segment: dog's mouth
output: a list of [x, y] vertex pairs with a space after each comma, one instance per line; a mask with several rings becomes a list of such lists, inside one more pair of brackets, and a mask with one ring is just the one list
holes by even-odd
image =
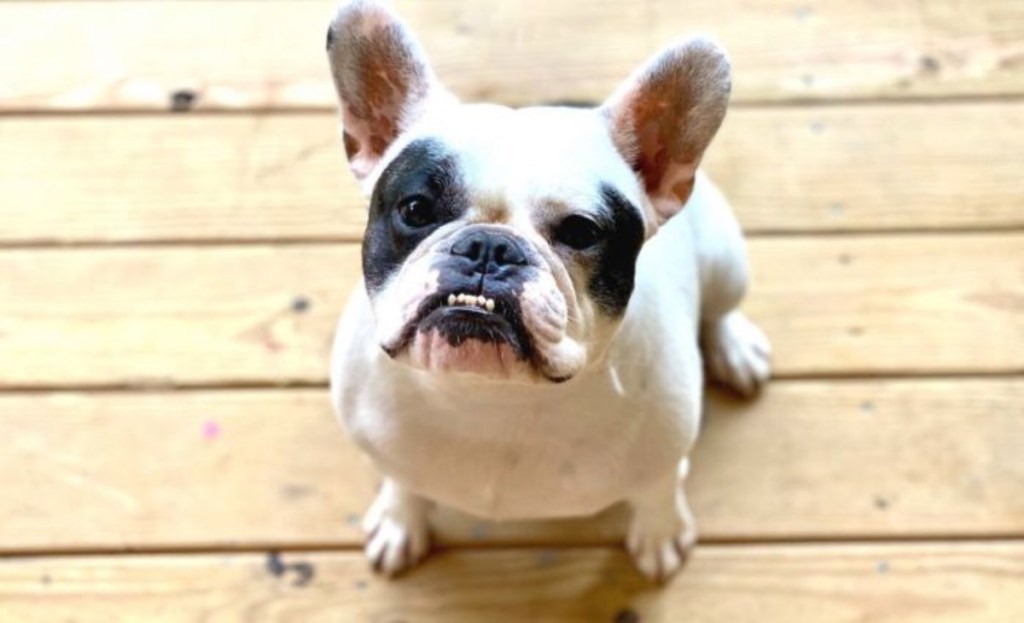
[[407, 348], [418, 334], [435, 332], [446, 340], [449, 347], [458, 348], [468, 341], [474, 340], [487, 344], [508, 345], [519, 360], [530, 360], [533, 353], [531, 341], [523, 321], [518, 302], [513, 296], [497, 294], [490, 296], [482, 292], [451, 291], [430, 295], [421, 302], [414, 317], [408, 322], [399, 340], [394, 345], [384, 348], [390, 356], [395, 357]]

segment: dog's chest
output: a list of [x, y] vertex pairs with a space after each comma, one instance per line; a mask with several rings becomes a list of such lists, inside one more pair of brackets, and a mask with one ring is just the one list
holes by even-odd
[[[361, 445], [373, 456], [383, 471], [417, 492], [460, 510], [495, 519], [539, 518], [591, 514], [629, 495], [637, 486], [671, 469], [695, 435], [696, 419], [690, 424], [675, 409], [653, 402], [628, 399], [597, 383], [578, 392], [573, 400], [520, 400], [513, 404], [475, 401], [452, 405], [445, 400], [399, 399], [388, 418], [389, 426], [381, 426], [380, 413], [352, 413], [347, 423]], [[370, 418], [370, 426], [359, 425], [362, 417]]]

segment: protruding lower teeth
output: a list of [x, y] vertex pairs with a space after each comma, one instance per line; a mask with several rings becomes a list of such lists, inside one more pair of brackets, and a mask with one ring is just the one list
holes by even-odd
[[457, 294], [449, 294], [447, 298], [447, 302], [448, 306], [461, 305], [473, 306], [485, 309], [489, 312], [493, 312], [496, 306], [495, 301], [482, 295], [477, 295], [461, 293]]

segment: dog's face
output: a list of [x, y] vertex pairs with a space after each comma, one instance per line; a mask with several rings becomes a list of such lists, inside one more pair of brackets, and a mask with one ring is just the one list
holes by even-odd
[[569, 379], [606, 353], [632, 293], [637, 256], [644, 241], [687, 201], [699, 160], [723, 118], [729, 89], [729, 67], [719, 47], [698, 38], [671, 46], [630, 78], [603, 106], [593, 109], [543, 108], [512, 109], [486, 104], [461, 104], [439, 84], [417, 43], [397, 18], [377, 2], [358, 0], [341, 7], [328, 33], [328, 52], [341, 105], [344, 143], [352, 171], [371, 199], [363, 252], [363, 269], [380, 345], [393, 358], [431, 372], [476, 374], [504, 380], [555, 382]]

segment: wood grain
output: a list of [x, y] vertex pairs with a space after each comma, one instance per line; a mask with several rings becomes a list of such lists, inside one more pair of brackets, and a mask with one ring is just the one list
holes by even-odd
[[[770, 101], [1020, 94], [1024, 91], [1024, 9], [1017, 0], [847, 2], [812, 0], [795, 4], [764, 0], [698, 0], [681, 5], [673, 0], [647, 0], [641, 3], [611, 3], [600, 0], [498, 0], [483, 4], [464, 0], [401, 0], [394, 4], [422, 40], [441, 78], [462, 98], [518, 104], [567, 100], [600, 101], [639, 63], [682, 32], [713, 32], [733, 55], [737, 101]], [[168, 110], [174, 105], [204, 109], [331, 108], [334, 102], [323, 52], [324, 34], [334, 0], [282, 0], [253, 2], [180, 0], [141, 2], [66, 1], [0, 2], [0, 23], [20, 24], [4, 37], [4, 56], [32, 62], [32, 71], [24, 71], [24, 62], [6, 63], [0, 69], [0, 108], [11, 110]]]
[[[378, 478], [368, 461], [350, 444], [332, 415], [325, 389], [129, 393], [68, 393], [0, 395], [0, 429], [10, 442], [0, 457], [5, 493], [0, 499], [0, 552], [16, 552], [166, 548], [307, 547], [361, 543], [359, 520], [372, 498]], [[688, 488], [705, 542], [727, 540], [1024, 536], [1024, 425], [1024, 379], [956, 381], [776, 382], [759, 401], [744, 404], [714, 391]], [[592, 520], [491, 524], [449, 511], [437, 513], [433, 520], [441, 542], [476, 545], [509, 543], [556, 544], [617, 543], [623, 533], [625, 512], [617, 507]]]
[[255, 383], [282, 384], [325, 381], [331, 335], [343, 301], [359, 277], [359, 246], [339, 245], [285, 246], [134, 248], [41, 251], [23, 250], [0, 253], [0, 348], [0, 387], [80, 384], [158, 386], [199, 383], [214, 384]]
[[[358, 281], [359, 247], [345, 244], [305, 244], [190, 247], [6, 250], [0, 257], [0, 387], [139, 386], [323, 383], [333, 326], [344, 299]], [[1024, 370], [1024, 330], [1022, 265], [1024, 261], [1024, 233], [962, 235], [834, 237], [776, 237], [753, 240], [750, 245], [755, 286], [745, 307], [773, 340], [776, 372], [779, 376], [810, 375], [1009, 373]]]
[[[235, 116], [46, 118], [0, 118], [0, 195], [8, 199], [0, 204], [0, 244], [192, 240], [357, 239], [362, 237], [367, 203], [349, 176], [332, 114]], [[1014, 103], [734, 109], [709, 153], [707, 168], [729, 197], [748, 232], [1022, 227], [1024, 190], [1024, 137], [1006, 129], [1024, 126], [1024, 108]]]
[[371, 576], [359, 552], [359, 522], [377, 486], [377, 473], [336, 424], [324, 388], [331, 332], [346, 293], [356, 286], [366, 207], [344, 165], [323, 49], [323, 31], [336, 0], [45, 0], [0, 2], [0, 65], [0, 433], [0, 621], [378, 621], [727, 622], [1017, 623], [1024, 618], [1024, 175], [1024, 4], [1017, 0], [711, 1], [394, 0], [422, 40], [442, 79], [462, 98], [516, 104], [600, 101], [641, 61], [683, 31], [709, 31], [725, 42], [735, 65], [735, 104], [705, 163], [749, 231], [755, 286], [745, 308], [773, 339], [778, 377], [758, 400], [747, 403], [713, 390], [688, 489], [703, 540], [684, 576], [660, 589], [642, 581], [619, 546], [627, 514], [617, 506], [592, 519], [491, 524], [442, 508], [431, 517], [440, 551], [422, 570], [394, 583]]
[[857, 237], [837, 236], [818, 239], [782, 237], [749, 241], [754, 288], [745, 307], [772, 339], [777, 371], [783, 375], [946, 373], [1020, 373], [1024, 367], [1024, 279], [1024, 233], [1003, 233], [986, 235], [898, 236]]
[[448, 552], [402, 580], [390, 582], [371, 576], [358, 553], [285, 553], [279, 560], [284, 569], [260, 555], [69, 558], [10, 560], [0, 563], [0, 619], [27, 623], [72, 620], [80, 623], [122, 621], [263, 621], [292, 622], [351, 621], [467, 622], [471, 621], [581, 623], [622, 621], [719, 623], [754, 620], [765, 623], [868, 621], [875, 623], [1016, 623], [1024, 617], [1024, 598], [1019, 581], [1024, 572], [1024, 547], [1018, 542], [982, 544], [717, 547], [698, 548], [687, 570], [668, 586], [656, 587], [639, 578], [622, 552], [611, 550]]

